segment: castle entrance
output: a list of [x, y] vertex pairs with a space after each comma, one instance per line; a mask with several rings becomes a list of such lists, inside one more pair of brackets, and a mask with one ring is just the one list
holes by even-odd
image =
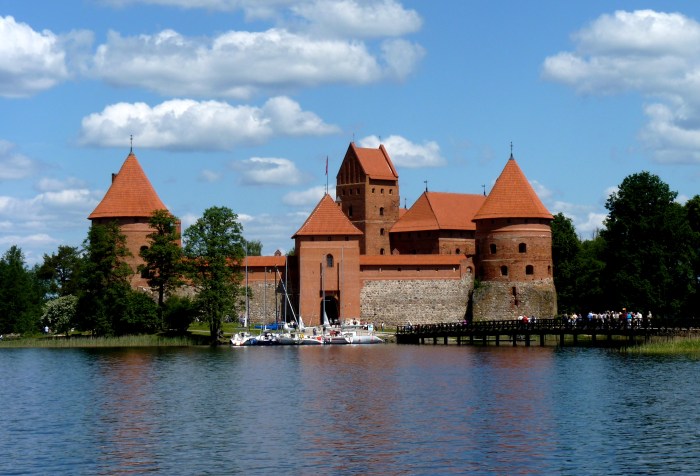
[[[321, 308], [320, 313], [323, 317], [324, 308], [330, 324], [333, 325], [339, 325], [339, 303], [337, 297], [330, 295], [326, 295], [324, 299], [320, 302]], [[321, 322], [323, 322], [323, 318], [321, 316]]]

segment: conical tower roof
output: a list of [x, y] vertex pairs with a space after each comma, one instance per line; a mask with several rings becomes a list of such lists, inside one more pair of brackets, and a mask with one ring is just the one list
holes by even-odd
[[113, 179], [112, 183], [102, 200], [87, 218], [91, 220], [101, 218], [150, 217], [155, 210], [167, 208], [160, 199], [145, 174], [133, 152], [130, 152], [117, 175]]
[[294, 234], [292, 238], [299, 236], [340, 235], [362, 235], [361, 231], [353, 225], [334, 201], [329, 194], [325, 194], [321, 200], [298, 231]]
[[483, 204], [472, 220], [476, 220], [503, 218], [533, 218], [554, 219], [551, 214], [542, 203], [520, 168], [511, 153], [510, 158]]

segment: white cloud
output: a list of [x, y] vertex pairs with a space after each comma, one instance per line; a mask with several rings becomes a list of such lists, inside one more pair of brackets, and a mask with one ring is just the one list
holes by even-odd
[[179, 99], [167, 101], [153, 107], [143, 103], [120, 103], [108, 106], [100, 113], [93, 113], [83, 119], [80, 140], [83, 145], [110, 147], [123, 145], [125, 138], [133, 134], [140, 147], [149, 148], [201, 150], [229, 150], [240, 144], [260, 144], [275, 136], [321, 135], [337, 132], [336, 126], [326, 124], [312, 112], [302, 110], [297, 103], [285, 97], [275, 97], [267, 101], [261, 108], [252, 106], [233, 106], [227, 103], [214, 101], [199, 101]]
[[374, 135], [361, 139], [358, 143], [361, 147], [376, 148], [383, 144], [395, 166], [411, 168], [428, 167], [439, 167], [445, 165], [446, 161], [440, 154], [440, 147], [436, 142], [432, 141], [426, 142], [422, 145], [418, 145], [399, 135], [392, 135], [382, 140], [378, 137]]
[[25, 23], [17, 23], [12, 16], [0, 17], [0, 96], [11, 97], [22, 97], [31, 95], [50, 88], [68, 77], [68, 72], [65, 60], [65, 54], [56, 35], [47, 30], [38, 33]]
[[292, 11], [309, 22], [311, 30], [327, 36], [377, 37], [400, 36], [418, 31], [422, 25], [422, 19], [415, 10], [407, 10], [399, 3], [393, 0], [381, 0], [374, 2], [362, 2], [355, 0], [339, 0], [335, 1], [321, 0], [306, 2], [299, 2], [296, 6], [292, 7]]
[[561, 52], [544, 60], [543, 78], [565, 84], [584, 94], [606, 94], [638, 92], [652, 101], [643, 108], [648, 121], [640, 133], [640, 139], [652, 152], [658, 162], [685, 162], [700, 163], [700, 155], [697, 151], [700, 144], [700, 50], [696, 47], [700, 42], [700, 23], [679, 13], [666, 13], [649, 10], [639, 10], [634, 12], [618, 11], [611, 15], [603, 15], [572, 36], [576, 46], [575, 52]]
[[243, 183], [253, 185], [294, 185], [299, 184], [302, 180], [302, 174], [293, 162], [287, 159], [281, 158], [270, 158], [252, 157], [252, 158], [234, 163], [233, 167], [241, 173]]
[[14, 144], [0, 139], [0, 180], [13, 180], [25, 178], [33, 174], [36, 168], [36, 164], [32, 160], [25, 156], [16, 152]]
[[200, 173], [199, 176], [199, 180], [205, 182], [212, 183], [217, 181], [221, 179], [221, 174], [207, 169], [203, 169]]
[[388, 50], [392, 55], [384, 58], [389, 66], [384, 67], [368, 50], [364, 43], [337, 39], [321, 39], [276, 28], [260, 32], [228, 31], [212, 39], [186, 37], [172, 30], [164, 30], [157, 34], [122, 37], [118, 32], [110, 32], [106, 43], [99, 46], [94, 58], [94, 73], [109, 83], [119, 86], [144, 88], [166, 95], [247, 98], [260, 89], [275, 91], [283, 89], [314, 86], [322, 84], [339, 83], [360, 85], [407, 74], [420, 56], [420, 47], [407, 44]]
[[[287, 193], [282, 199], [282, 202], [287, 205], [295, 206], [314, 207], [321, 199], [325, 193], [325, 186], [318, 186], [302, 191], [296, 191]], [[334, 192], [330, 195], [334, 196]]]

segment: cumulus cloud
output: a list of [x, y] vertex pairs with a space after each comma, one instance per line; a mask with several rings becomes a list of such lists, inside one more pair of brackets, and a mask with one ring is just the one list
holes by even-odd
[[73, 31], [63, 35], [57, 35], [48, 30], [38, 32], [25, 23], [17, 22], [12, 16], [0, 17], [0, 96], [15, 98], [30, 96], [48, 89], [69, 78], [73, 71], [84, 66], [86, 49], [92, 42], [92, 33], [85, 31]]
[[293, 162], [287, 159], [281, 158], [270, 158], [252, 157], [252, 158], [234, 163], [233, 167], [241, 173], [241, 179], [243, 183], [251, 185], [294, 185], [299, 184], [302, 180], [302, 174]]
[[[282, 198], [282, 202], [287, 205], [294, 206], [305, 206], [303, 207], [315, 206], [325, 194], [325, 186], [318, 186], [302, 191], [295, 191], [288, 193]], [[333, 192], [332, 196], [334, 196]]]
[[28, 96], [50, 88], [68, 77], [68, 72], [65, 61], [65, 52], [61, 49], [58, 39], [55, 34], [47, 30], [38, 33], [25, 23], [17, 23], [12, 16], [0, 17], [0, 95], [7, 97], [19, 97]]
[[584, 94], [613, 94], [633, 91], [641, 94], [650, 100], [643, 108], [648, 121], [639, 134], [641, 140], [653, 153], [654, 158], [660, 162], [681, 162], [700, 163], [700, 155], [697, 151], [700, 144], [700, 50], [696, 47], [700, 42], [700, 23], [679, 13], [666, 13], [649, 10], [639, 10], [634, 12], [621, 11], [601, 16], [572, 36], [576, 46], [575, 51], [561, 52], [545, 59], [542, 74], [545, 79], [565, 84]]
[[395, 0], [360, 1], [356, 0], [101, 0], [105, 4], [120, 7], [138, 3], [167, 6], [191, 9], [198, 8], [216, 11], [242, 11], [248, 19], [276, 19], [297, 25], [301, 22], [306, 29], [325, 36], [374, 37], [399, 36], [415, 32], [422, 27], [422, 19], [415, 10], [408, 10]]
[[153, 107], [143, 103], [120, 103], [108, 106], [102, 112], [89, 115], [82, 120], [80, 144], [105, 147], [121, 146], [128, 135], [133, 134], [140, 147], [151, 148], [199, 150], [229, 150], [239, 144], [260, 144], [275, 136], [323, 135], [337, 132], [337, 127], [326, 123], [312, 112], [302, 110], [297, 103], [286, 97], [275, 97], [267, 101], [262, 107], [246, 106], [233, 106], [227, 103], [214, 101], [199, 101], [179, 99], [167, 101]]
[[[109, 83], [118, 86], [145, 88], [166, 95], [247, 98], [260, 89], [273, 91], [331, 83], [368, 84], [409, 70], [410, 54], [404, 53], [398, 58], [388, 58], [392, 63], [384, 67], [362, 42], [315, 38], [281, 29], [275, 28], [261, 32], [229, 31], [212, 39], [188, 38], [172, 30], [165, 30], [155, 35], [124, 37], [115, 32], [110, 32], [106, 43], [98, 47], [94, 60], [94, 73]], [[402, 64], [401, 69], [394, 65], [397, 61]]]
[[401, 36], [418, 31], [422, 25], [422, 19], [415, 10], [407, 10], [399, 3], [393, 0], [382, 0], [374, 2], [362, 2], [355, 0], [339, 0], [335, 1], [321, 0], [301, 2], [292, 7], [292, 11], [310, 23], [310, 30], [329, 36], [348, 36], [369, 38], [374, 37]]
[[376, 148], [382, 143], [396, 166], [411, 168], [430, 167], [438, 167], [446, 165], [446, 161], [440, 154], [440, 147], [435, 141], [428, 141], [421, 145], [416, 144], [401, 136], [397, 135], [391, 135], [385, 139], [381, 140], [378, 136], [373, 135], [363, 138], [358, 142], [361, 147]]
[[173, 30], [164, 30], [154, 35], [122, 36], [116, 32], [110, 32], [106, 43], [99, 46], [94, 58], [94, 74], [111, 84], [118, 86], [145, 88], [165, 95], [234, 98], [243, 99], [262, 89], [272, 91], [334, 83], [361, 85], [385, 79], [401, 79], [411, 72], [422, 55], [422, 47], [404, 41], [387, 45], [380, 59], [374, 56], [363, 42], [310, 36], [303, 33], [295, 33], [282, 28], [274, 28], [259, 32], [229, 31], [210, 39], [187, 37]]
[[25, 178], [31, 175], [36, 170], [36, 164], [29, 158], [15, 151], [15, 147], [12, 143], [0, 139], [0, 180], [13, 180]]

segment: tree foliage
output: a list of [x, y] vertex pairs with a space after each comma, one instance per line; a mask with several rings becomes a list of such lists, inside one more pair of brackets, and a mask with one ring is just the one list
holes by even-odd
[[58, 296], [76, 295], [79, 288], [80, 268], [81, 270], [83, 260], [77, 247], [73, 247], [62, 245], [58, 247], [57, 252], [50, 255], [44, 254], [42, 264], [39, 268], [37, 273], [39, 278], [43, 280], [47, 283], [48, 291], [51, 295]]
[[263, 246], [261, 240], [255, 240], [249, 241], [245, 240], [244, 243], [246, 252], [248, 256], [262, 256], [262, 250]]
[[236, 307], [241, 289], [240, 284], [242, 277], [240, 270], [240, 264], [244, 256], [244, 240], [242, 236], [242, 227], [236, 214], [228, 207], [213, 207], [206, 210], [201, 218], [186, 230], [184, 251], [188, 261], [188, 275], [197, 291], [196, 302], [201, 314], [209, 324], [212, 341], [216, 341], [225, 315], [237, 315]]
[[693, 270], [694, 254], [692, 232], [685, 209], [675, 201], [677, 195], [659, 177], [648, 172], [642, 172], [626, 177], [615, 192], [607, 199], [606, 206], [609, 212], [602, 235], [605, 242], [603, 257], [605, 264], [605, 287], [613, 293], [610, 297], [611, 304], [619, 309], [623, 307], [640, 311], [654, 310], [662, 315], [677, 315], [692, 292], [694, 283]]
[[578, 274], [577, 268], [581, 244], [577, 236], [572, 220], [559, 212], [554, 218], [551, 225], [552, 235], [552, 257], [554, 268], [553, 276], [558, 300], [558, 309], [562, 312], [573, 312], [577, 310], [577, 299], [578, 291], [576, 285], [576, 281]]
[[114, 335], [120, 327], [120, 321], [124, 319], [127, 311], [127, 303], [128, 295], [131, 290], [128, 281], [128, 276], [133, 272], [123, 259], [130, 254], [126, 246], [126, 238], [121, 232], [116, 222], [105, 224], [93, 223], [84, 244], [85, 262], [81, 291], [77, 307], [78, 325], [80, 329], [90, 331], [96, 335]]
[[158, 293], [158, 311], [161, 316], [165, 297], [182, 285], [183, 262], [182, 264], [183, 252], [180, 243], [180, 235], [178, 230], [179, 220], [166, 210], [155, 210], [149, 221], [150, 226], [154, 231], [146, 236], [150, 245], [141, 249], [140, 255], [146, 263], [140, 267], [140, 271], [147, 276], [149, 286]]
[[78, 298], [73, 295], [65, 295], [48, 301], [44, 306], [44, 311], [41, 318], [42, 324], [49, 327], [53, 333], [68, 335], [72, 328], [75, 327], [75, 321]]
[[5, 253], [0, 261], [0, 334], [13, 332], [18, 333], [27, 333], [38, 332], [43, 302], [44, 290], [36, 276], [36, 271], [27, 269], [23, 252], [18, 246], [13, 245]]

